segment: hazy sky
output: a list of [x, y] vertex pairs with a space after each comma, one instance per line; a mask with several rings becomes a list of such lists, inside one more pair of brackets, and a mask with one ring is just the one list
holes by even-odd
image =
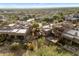
[[59, 7], [79, 7], [79, 3], [0, 3], [0, 8], [47, 8], [54, 7], [52, 8]]

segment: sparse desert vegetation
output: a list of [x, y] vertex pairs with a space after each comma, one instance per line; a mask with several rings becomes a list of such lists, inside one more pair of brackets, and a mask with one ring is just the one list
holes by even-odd
[[76, 50], [78, 52], [79, 48], [78, 49], [79, 45], [79, 40], [78, 42], [79, 37], [78, 34], [79, 34], [78, 30], [79, 26], [79, 8], [51, 8], [43, 9], [39, 8], [41, 9], [0, 9], [0, 56], [29, 56], [67, 56], [78, 55], [79, 53], [77, 53], [76, 54]]

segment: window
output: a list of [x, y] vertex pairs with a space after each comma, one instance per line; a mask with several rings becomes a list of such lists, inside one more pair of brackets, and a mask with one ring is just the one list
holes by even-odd
[[19, 39], [23, 40], [24, 38], [24, 36], [17, 36], [17, 39]]

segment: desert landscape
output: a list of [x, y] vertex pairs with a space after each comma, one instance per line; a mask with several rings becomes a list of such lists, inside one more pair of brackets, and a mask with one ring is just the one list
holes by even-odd
[[24, 9], [0, 9], [0, 56], [78, 56], [79, 54], [79, 8], [77, 7], [70, 8], [66, 7], [68, 8], [40, 8]]

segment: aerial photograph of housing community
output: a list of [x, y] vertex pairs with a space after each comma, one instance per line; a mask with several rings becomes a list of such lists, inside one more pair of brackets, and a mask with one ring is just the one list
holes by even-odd
[[[36, 3], [20, 4], [22, 3], [18, 4], [15, 3], [11, 4], [7, 3], [3, 3], [1, 4], [0, 5], [0, 56], [78, 56], [79, 54], [79, 8], [78, 6], [79, 4], [53, 4], [51, 3], [52, 4], [44, 3], [46, 4], [40, 3]], [[76, 6], [78, 7], [75, 7]], [[25, 8], [26, 7], [28, 8]]]

